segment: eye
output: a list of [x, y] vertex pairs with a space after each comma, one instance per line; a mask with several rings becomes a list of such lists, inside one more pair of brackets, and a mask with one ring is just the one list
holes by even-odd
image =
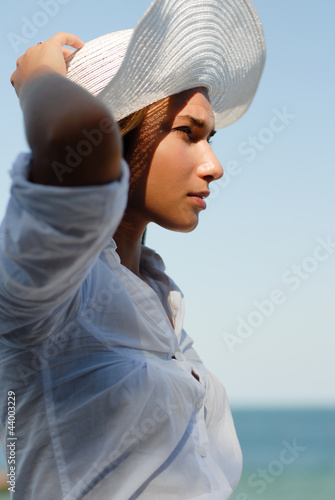
[[177, 131], [185, 133], [191, 141], [193, 141], [192, 136], [192, 131], [190, 127], [186, 126], [182, 126], [172, 129], [175, 131]]
[[207, 141], [210, 145], [212, 142], [212, 140], [215, 134], [217, 133], [216, 130], [213, 130], [207, 140]]

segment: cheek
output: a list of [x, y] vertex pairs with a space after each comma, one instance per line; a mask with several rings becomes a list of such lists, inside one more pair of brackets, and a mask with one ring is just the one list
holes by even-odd
[[190, 154], [187, 154], [187, 149], [181, 140], [178, 141], [168, 138], [161, 142], [157, 148], [153, 156], [149, 172], [149, 179], [156, 182], [163, 181], [163, 179], [166, 186], [182, 182], [183, 180], [188, 178], [192, 169], [192, 163]]
[[177, 182], [179, 182], [179, 174], [180, 167], [174, 154], [167, 155], [162, 151], [157, 151], [154, 157], [150, 167], [147, 182], [147, 197], [148, 201], [151, 199], [159, 199], [160, 196], [163, 200], [174, 187]]

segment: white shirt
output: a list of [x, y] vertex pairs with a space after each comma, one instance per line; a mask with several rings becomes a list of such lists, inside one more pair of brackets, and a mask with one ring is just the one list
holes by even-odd
[[12, 171], [13, 184], [11, 197], [2, 227], [0, 273], [0, 357], [1, 439], [6, 451], [7, 391], [14, 391], [16, 396], [16, 492], [13, 497], [22, 500], [120, 500], [135, 499], [146, 500], [169, 499], [227, 500], [241, 475], [242, 457], [224, 388], [204, 366], [192, 346], [192, 342], [183, 329], [184, 304], [182, 292], [164, 272], [164, 264], [157, 254], [146, 247], [142, 248], [141, 269], [149, 284], [140, 279], [120, 263], [115, 244], [111, 237], [120, 223], [127, 201], [128, 169], [124, 162], [121, 181], [101, 186], [68, 188], [32, 184], [26, 180], [30, 155], [20, 155]]

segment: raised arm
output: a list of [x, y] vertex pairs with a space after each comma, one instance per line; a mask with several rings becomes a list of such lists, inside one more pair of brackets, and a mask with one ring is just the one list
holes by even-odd
[[11, 171], [12, 181], [11, 194], [4, 219], [0, 228], [0, 334], [15, 334], [21, 339], [41, 339], [60, 326], [68, 316], [68, 309], [73, 315], [82, 304], [81, 285], [95, 265], [101, 253], [108, 245], [122, 218], [127, 202], [129, 169], [121, 156], [119, 131], [109, 112], [99, 100], [66, 78], [65, 58], [73, 51], [62, 46], [67, 45], [80, 48], [83, 44], [76, 36], [60, 33], [47, 41], [31, 48], [18, 61], [18, 67], [12, 76], [12, 82], [19, 97], [23, 111], [27, 136], [32, 152], [19, 155]]
[[29, 48], [25, 54], [18, 59], [17, 68], [10, 79], [19, 98], [23, 112], [27, 139], [33, 154], [30, 175], [30, 180], [35, 183], [59, 186], [79, 186], [103, 184], [118, 179], [120, 175], [121, 142], [118, 128], [109, 112], [102, 103], [79, 86], [66, 79], [66, 68], [65, 59], [73, 52], [63, 46], [68, 45], [78, 49], [84, 44], [78, 37], [65, 33], [59, 33], [47, 41]]

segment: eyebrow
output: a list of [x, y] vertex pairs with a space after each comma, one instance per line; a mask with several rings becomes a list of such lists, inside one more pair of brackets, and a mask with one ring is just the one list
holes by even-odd
[[[195, 118], [191, 115], [178, 115], [179, 118], [185, 118], [189, 120], [196, 126], [200, 128], [204, 128], [206, 124], [204, 120]], [[210, 133], [209, 136], [210, 138], [214, 136], [217, 132], [214, 128]]]

